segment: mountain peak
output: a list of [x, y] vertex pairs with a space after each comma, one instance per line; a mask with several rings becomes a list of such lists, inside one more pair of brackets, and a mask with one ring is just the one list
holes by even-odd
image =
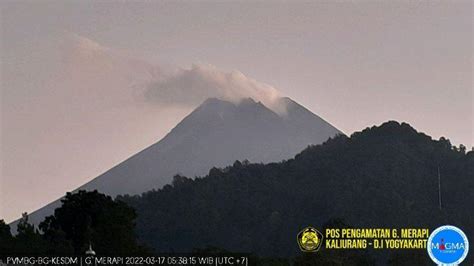
[[229, 101], [220, 99], [213, 97], [206, 99], [205, 101], [200, 104], [198, 108], [202, 107], [213, 106], [228, 106], [231, 104], [233, 104]]
[[401, 123], [397, 121], [392, 120], [383, 123], [379, 126], [372, 126], [374, 127], [364, 129], [362, 132], [367, 134], [380, 135], [390, 136], [391, 135], [405, 136], [408, 135], [415, 135], [419, 134], [412, 126], [407, 123], [403, 122]]
[[224, 101], [226, 100], [219, 99], [215, 97], [209, 97], [211, 98], [207, 98], [201, 105], [201, 106], [204, 105], [210, 105], [217, 104], [225, 102], [230, 102], [228, 101]]
[[[140, 177], [143, 181], [160, 186], [165, 185], [174, 174], [179, 173], [189, 176], [204, 175], [211, 167], [223, 167], [237, 160], [243, 160], [247, 159], [253, 162], [273, 162], [291, 158], [310, 144], [319, 144], [341, 132], [319, 117], [289, 98], [281, 98], [277, 103], [283, 106], [288, 105], [290, 112], [288, 117], [284, 117], [271, 110], [261, 102], [249, 97], [236, 102], [215, 98], [208, 98], [197, 108], [186, 117], [166, 136], [160, 141], [120, 165], [121, 172], [130, 171], [137, 172], [130, 176]], [[117, 174], [110, 171], [98, 178], [116, 179]], [[128, 192], [137, 192], [141, 187], [133, 190], [129, 188], [120, 188], [120, 193]], [[158, 172], [160, 181], [155, 179]]]
[[212, 97], [207, 99], [199, 106], [217, 106], [215, 105], [224, 106], [230, 106], [230, 104], [231, 104], [238, 107], [239, 106], [245, 106], [260, 105], [264, 105], [260, 102], [256, 102], [253, 98], [249, 97], [247, 98], [243, 98], [237, 101], [234, 101], [216, 98]]
[[[283, 98], [281, 103], [274, 102], [281, 106], [290, 105], [290, 115], [286, 117], [280, 115], [267, 106], [250, 98], [243, 98], [238, 103], [216, 98], [209, 98], [187, 116], [161, 140], [129, 158], [78, 189], [85, 190], [97, 190], [103, 193], [114, 196], [121, 194], [139, 194], [154, 188], [160, 188], [172, 181], [172, 177], [178, 173], [189, 177], [205, 175], [212, 167], [224, 167], [231, 164], [237, 160], [248, 160], [252, 162], [276, 162], [292, 158], [303, 149], [312, 144], [319, 144], [341, 132], [303, 107], [295, 103], [290, 98]], [[57, 201], [32, 215], [32, 221], [38, 222], [44, 217], [51, 214], [54, 209], [61, 202]]]
[[[245, 111], [243, 110], [259, 112], [257, 111], [271, 112], [276, 114], [281, 117], [285, 118], [287, 113], [288, 107], [292, 109], [298, 108], [304, 108], [289, 98], [288, 97], [280, 98], [275, 99], [272, 103], [268, 105], [260, 101], [257, 101], [253, 98], [249, 97], [240, 99], [235, 101], [231, 100], [216, 98], [212, 97], [205, 100], [196, 110], [203, 110], [212, 109], [214, 113], [217, 109], [223, 109], [227, 110], [231, 109]], [[310, 112], [309, 111], [305, 109], [306, 112]]]
[[[254, 98], [249, 97], [248, 98], [244, 98], [240, 100], [239, 105], [254, 105], [258, 103], [253, 99]], [[260, 103], [261, 105], [261, 102], [257, 102]]]
[[237, 112], [244, 113], [251, 115], [257, 115], [257, 113], [270, 113], [273, 115], [277, 115], [274, 111], [269, 108], [259, 101], [260, 102], [256, 102], [253, 98], [242, 98], [237, 102], [231, 101], [215, 98], [208, 98], [193, 112], [190, 114], [194, 117], [198, 115], [201, 116], [206, 116], [208, 119], [217, 115], [221, 117], [226, 114], [235, 113]]

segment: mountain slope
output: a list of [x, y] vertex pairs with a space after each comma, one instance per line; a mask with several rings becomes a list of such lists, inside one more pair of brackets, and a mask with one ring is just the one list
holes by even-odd
[[[285, 111], [280, 116], [262, 104], [251, 99], [244, 99], [238, 104], [212, 98], [207, 100], [185, 118], [163, 139], [119, 164], [78, 189], [92, 190], [96, 189], [101, 192], [113, 196], [121, 194], [138, 194], [153, 189], [157, 189], [171, 182], [173, 176], [178, 173], [193, 177], [206, 174], [212, 166], [221, 167], [236, 161], [248, 159], [252, 162], [266, 162], [279, 161], [293, 157], [299, 151], [311, 144], [318, 144], [341, 132], [319, 117], [288, 98], [281, 98], [279, 103]], [[55, 207], [59, 207], [59, 200], [31, 214], [29, 219], [37, 225], [46, 215], [51, 215]]]
[[192, 177], [206, 174], [212, 166], [222, 167], [229, 164], [236, 160], [242, 160], [247, 159], [252, 162], [265, 162], [278, 161], [290, 158], [310, 144], [318, 144], [339, 133], [339, 131], [312, 113], [288, 99], [284, 99], [289, 106], [288, 117], [281, 117], [260, 103], [248, 98], [237, 104], [212, 98], [207, 100], [183, 120], [166, 136], [162, 140], [130, 158], [103, 174], [84, 186], [85, 189], [97, 189], [101, 192], [111, 195], [124, 194], [138, 194], [153, 188], [159, 188], [171, 182], [172, 176], [178, 173]]
[[[211, 170], [207, 176], [193, 180], [182, 177], [175, 178], [174, 183], [159, 190], [132, 197], [118, 197], [138, 210], [137, 232], [142, 242], [160, 252], [170, 251], [185, 252], [198, 248], [213, 246], [236, 252], [249, 252], [269, 256], [286, 256], [298, 254], [295, 236], [303, 227], [311, 225], [321, 229], [328, 221], [341, 219], [349, 226], [364, 228], [434, 228], [444, 224], [453, 224], [465, 230], [467, 235], [474, 233], [474, 216], [471, 211], [474, 201], [474, 152], [465, 153], [451, 148], [448, 140], [435, 141], [404, 123], [389, 122], [378, 127], [374, 127], [354, 134], [349, 138], [345, 136], [336, 137], [320, 145], [306, 149], [291, 160], [279, 163], [261, 164], [244, 164], [237, 162], [231, 167]], [[438, 203], [438, 167], [442, 181], [441, 185], [443, 204], [440, 210]], [[422, 255], [426, 257], [426, 250], [421, 250]]]

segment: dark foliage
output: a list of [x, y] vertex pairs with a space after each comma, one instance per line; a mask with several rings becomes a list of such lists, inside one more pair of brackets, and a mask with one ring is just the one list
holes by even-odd
[[[62, 206], [56, 209], [54, 215], [48, 217], [40, 224], [40, 228], [44, 233], [45, 238], [54, 243], [53, 247], [59, 247], [64, 248], [64, 242], [69, 241], [76, 255], [82, 255], [90, 243], [94, 243], [94, 248], [98, 254], [109, 255], [125, 255], [136, 254], [142, 251], [137, 243], [134, 232], [134, 221], [136, 217], [135, 211], [124, 203], [120, 201], [114, 201], [111, 197], [94, 191], [92, 192], [80, 191], [76, 193], [67, 193], [66, 196], [62, 201]], [[56, 249], [53, 253], [59, 253]]]
[[[137, 230], [140, 241], [160, 252], [184, 252], [208, 246], [215, 246], [237, 252], [252, 252], [261, 256], [284, 257], [300, 254], [295, 239], [299, 230], [308, 225], [320, 228], [330, 219], [336, 217], [342, 218], [348, 224], [359, 227], [427, 227], [432, 229], [442, 224], [454, 224], [465, 230], [468, 235], [474, 234], [474, 217], [471, 210], [474, 205], [474, 152], [465, 153], [465, 149], [454, 148], [449, 141], [443, 138], [437, 141], [415, 130], [407, 124], [392, 121], [377, 127], [368, 128], [349, 137], [340, 136], [330, 139], [321, 145], [308, 147], [293, 159], [279, 163], [255, 164], [237, 162], [232, 166], [224, 169], [212, 168], [207, 176], [193, 180], [182, 176], [176, 176], [172, 184], [138, 196], [122, 196], [118, 198], [134, 207], [138, 213]], [[349, 260], [358, 262], [353, 265], [370, 264], [364, 254], [348, 254], [352, 258], [340, 257], [342, 261]], [[441, 177], [442, 209], [438, 203], [438, 168]], [[392, 261], [404, 259], [399, 256], [393, 255]], [[303, 266], [306, 259], [315, 259], [303, 257], [299, 259]]]
[[0, 251], [2, 251], [6, 253], [10, 253], [12, 249], [13, 243], [13, 237], [10, 231], [10, 227], [3, 221], [5, 220], [0, 220]]
[[134, 221], [136, 217], [135, 211], [124, 203], [119, 201], [115, 201], [110, 197], [96, 191], [90, 192], [80, 191], [76, 193], [67, 193], [62, 202], [62, 206], [56, 209], [54, 215], [47, 217], [40, 225], [41, 232], [28, 222], [28, 217], [26, 212], [18, 225], [18, 232], [15, 236], [11, 235], [9, 226], [0, 220], [0, 249], [2, 257], [8, 254], [33, 256], [42, 255], [83, 255], [91, 243], [97, 254], [106, 255], [130, 255], [149, 254], [147, 250], [138, 244], [135, 235], [135, 226]]
[[3, 259], [6, 255], [11, 254], [22, 256], [23, 255], [33, 256], [44, 255], [46, 251], [47, 247], [47, 243], [42, 237], [39, 231], [33, 225], [28, 222], [28, 216], [25, 212], [19, 222], [17, 229], [17, 234], [13, 236], [11, 232], [10, 226], [6, 224], [3, 220], [0, 220], [0, 259]]

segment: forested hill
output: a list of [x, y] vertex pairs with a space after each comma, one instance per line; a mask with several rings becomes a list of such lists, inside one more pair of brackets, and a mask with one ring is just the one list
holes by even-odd
[[[128, 202], [138, 213], [137, 229], [140, 240], [158, 251], [187, 251], [208, 246], [214, 246], [233, 251], [251, 252], [267, 256], [287, 256], [297, 253], [295, 238], [299, 230], [308, 225], [320, 228], [331, 219], [342, 219], [347, 225], [369, 227], [435, 227], [446, 224], [452, 224], [464, 229], [468, 236], [473, 236], [474, 220], [472, 209], [474, 205], [474, 152], [466, 153], [465, 148], [453, 147], [447, 139], [433, 140], [423, 133], [419, 133], [408, 124], [390, 121], [377, 127], [368, 128], [349, 137], [338, 136], [320, 145], [308, 147], [293, 159], [279, 163], [261, 164], [235, 162], [233, 166], [222, 169], [212, 168], [207, 176], [193, 180], [182, 176], [175, 177], [173, 183], [159, 190], [145, 193], [141, 196], [121, 196], [117, 199]], [[438, 168], [441, 179], [442, 209], [438, 206]]]

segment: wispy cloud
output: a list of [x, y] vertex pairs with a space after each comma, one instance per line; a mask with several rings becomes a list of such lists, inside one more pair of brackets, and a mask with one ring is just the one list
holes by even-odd
[[[281, 98], [280, 93], [276, 88], [248, 77], [239, 71], [226, 72], [212, 65], [194, 64], [190, 68], [180, 67], [175, 68], [153, 63], [128, 55], [127, 52], [104, 46], [86, 37], [75, 34], [69, 34], [66, 44], [64, 59], [66, 63], [66, 69], [71, 68], [73, 75], [87, 83], [91, 81], [99, 83], [103, 82], [106, 84], [92, 84], [88, 87], [96, 87], [111, 86], [105, 81], [113, 79], [125, 82], [128, 86], [129, 92], [136, 99], [140, 99], [147, 103], [160, 107], [179, 107], [194, 108], [208, 98], [213, 97], [238, 103], [241, 99], [250, 97], [281, 113], [277, 99]], [[117, 93], [105, 88], [100, 88], [111, 93]]]
[[148, 84], [144, 94], [147, 100], [151, 103], [161, 104], [166, 105], [170, 104], [194, 106], [202, 102], [207, 98], [214, 97], [229, 101], [236, 102], [249, 97], [262, 102], [267, 106], [272, 107], [280, 96], [279, 91], [273, 87], [267, 84], [259, 82], [246, 76], [239, 71], [225, 72], [211, 65], [199, 65], [195, 64], [190, 68], [183, 68], [170, 75]]

